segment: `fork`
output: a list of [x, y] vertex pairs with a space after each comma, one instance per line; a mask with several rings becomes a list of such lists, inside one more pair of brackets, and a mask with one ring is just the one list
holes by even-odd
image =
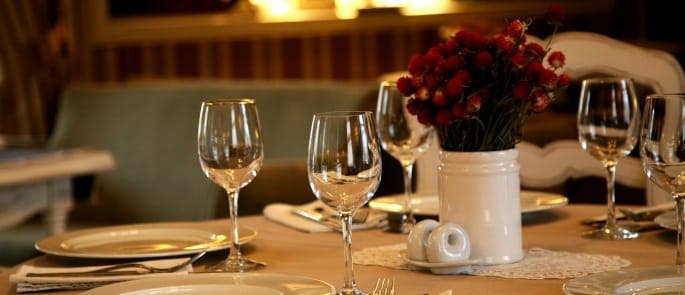
[[392, 280], [388, 278], [378, 278], [378, 279], [375, 286], [372, 291], [372, 295], [394, 295], [395, 293], [395, 279], [393, 278]]
[[[128, 263], [105, 267], [89, 271], [79, 272], [66, 272], [44, 273], [27, 273], [26, 277], [55, 277], [62, 276], [66, 277], [81, 276], [106, 276], [129, 275], [159, 273], [171, 273], [182, 269], [195, 262], [206, 254], [207, 250], [204, 250], [183, 263], [178, 265], [166, 268], [159, 268], [150, 266], [140, 263]], [[138, 268], [143, 270], [145, 272], [133, 271], [114, 271], [120, 269], [125, 269], [127, 268]]]

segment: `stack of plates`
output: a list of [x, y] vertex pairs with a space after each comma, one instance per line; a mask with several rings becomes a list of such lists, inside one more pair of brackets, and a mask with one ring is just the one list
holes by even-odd
[[[170, 223], [153, 223], [95, 228], [70, 232], [45, 238], [35, 244], [36, 249], [44, 253], [59, 256], [81, 258], [112, 259], [142, 259], [195, 254], [205, 250], [214, 251], [230, 248], [230, 237], [227, 224], [208, 222], [199, 223], [187, 222], [172, 222]], [[297, 295], [334, 294], [334, 288], [328, 283], [310, 278], [277, 274], [268, 274], [192, 273], [188, 275], [162, 277], [130, 281], [95, 288], [82, 294], [120, 294], [124, 293], [132, 295], [153, 294], [157, 295], [168, 294], [245, 294], [268, 295]], [[247, 227], [240, 227], [239, 234], [241, 244], [247, 243], [257, 235], [256, 231]]]

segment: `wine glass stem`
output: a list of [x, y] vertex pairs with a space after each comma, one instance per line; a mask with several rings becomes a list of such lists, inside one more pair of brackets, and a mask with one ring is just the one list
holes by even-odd
[[341, 220], [343, 239], [344, 245], [343, 249], [344, 253], [344, 265], [345, 269], [344, 276], [344, 283], [341, 294], [353, 294], [353, 291], [356, 290], [356, 285], [354, 276], [353, 263], [351, 248], [352, 242], [351, 238], [352, 222], [352, 213], [342, 213], [341, 216]]
[[408, 220], [412, 222], [414, 221], [412, 206], [411, 198], [412, 192], [412, 178], [413, 164], [403, 165], [404, 179], [404, 208], [408, 215]]
[[607, 171], [607, 179], [606, 177], [607, 185], [607, 205], [608, 209], [606, 223], [604, 228], [614, 229], [616, 228], [615, 207], [615, 183], [616, 163], [611, 163], [609, 164], [604, 164]]
[[685, 265], [685, 236], [683, 231], [685, 228], [685, 195], [675, 195], [676, 207], [677, 229], [677, 250], [676, 265]]
[[242, 257], [240, 249], [239, 240], [238, 213], [238, 203], [239, 189], [231, 190], [227, 189], [229, 210], [230, 225], [231, 239], [231, 244], [230, 251], [228, 259], [230, 261], [239, 261]]

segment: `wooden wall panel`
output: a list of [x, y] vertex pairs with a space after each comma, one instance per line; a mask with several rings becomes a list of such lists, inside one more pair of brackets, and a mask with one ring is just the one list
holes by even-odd
[[230, 70], [232, 78], [253, 78], [253, 66], [252, 62], [253, 48], [253, 41], [245, 40], [238, 40], [236, 41], [232, 41], [229, 45], [231, 49], [230, 61]]
[[157, 42], [149, 41], [136, 44], [119, 44], [90, 48], [83, 60], [89, 60], [91, 70], [82, 78], [87, 81], [98, 82], [122, 81], [139, 78], [217, 78], [248, 79], [373, 80], [380, 74], [404, 69], [410, 56], [415, 53], [423, 52], [438, 41], [437, 29], [429, 28], [413, 28], [408, 30], [390, 29], [341, 33], [300, 37], [222, 40], [212, 39], [202, 39], [179, 42]]
[[177, 76], [186, 78], [189, 77], [198, 77], [200, 72], [199, 68], [200, 66], [198, 54], [199, 52], [198, 47], [200, 43], [194, 43], [187, 42], [183, 43], [175, 44], [175, 61], [177, 65], [176, 70], [177, 70], [176, 74]]
[[[282, 40], [282, 51], [283, 77], [289, 79], [298, 79], [303, 77], [303, 66], [302, 60], [306, 60], [303, 58], [302, 39], [300, 38], [288, 38]], [[310, 53], [306, 57], [316, 60], [319, 57]]]
[[329, 51], [331, 58], [330, 62], [334, 79], [343, 80], [351, 79], [350, 74], [351, 62], [350, 64], [351, 44], [352, 35], [336, 35], [331, 37], [331, 45]]

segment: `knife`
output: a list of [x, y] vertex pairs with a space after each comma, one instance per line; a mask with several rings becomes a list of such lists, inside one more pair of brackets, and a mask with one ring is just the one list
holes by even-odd
[[27, 273], [25, 277], [90, 277], [113, 276], [136, 275], [148, 274], [151, 272], [127, 271], [107, 271], [105, 272], [67, 272], [45, 273]]
[[296, 207], [293, 207], [291, 212], [296, 215], [325, 226], [332, 229], [340, 232], [342, 231], [340, 223], [336, 220], [330, 219], [325, 215], [321, 213], [311, 210], [304, 209]]
[[[675, 206], [675, 202], [666, 203], [640, 208], [633, 210], [634, 213], [639, 214], [653, 213], [660, 212], [664, 212], [669, 210], [673, 210]], [[607, 216], [605, 215], [596, 216], [582, 220], [582, 224], [588, 225], [592, 225], [598, 223], [605, 223]], [[617, 220], [626, 218], [623, 213], [617, 212], [615, 216]]]

